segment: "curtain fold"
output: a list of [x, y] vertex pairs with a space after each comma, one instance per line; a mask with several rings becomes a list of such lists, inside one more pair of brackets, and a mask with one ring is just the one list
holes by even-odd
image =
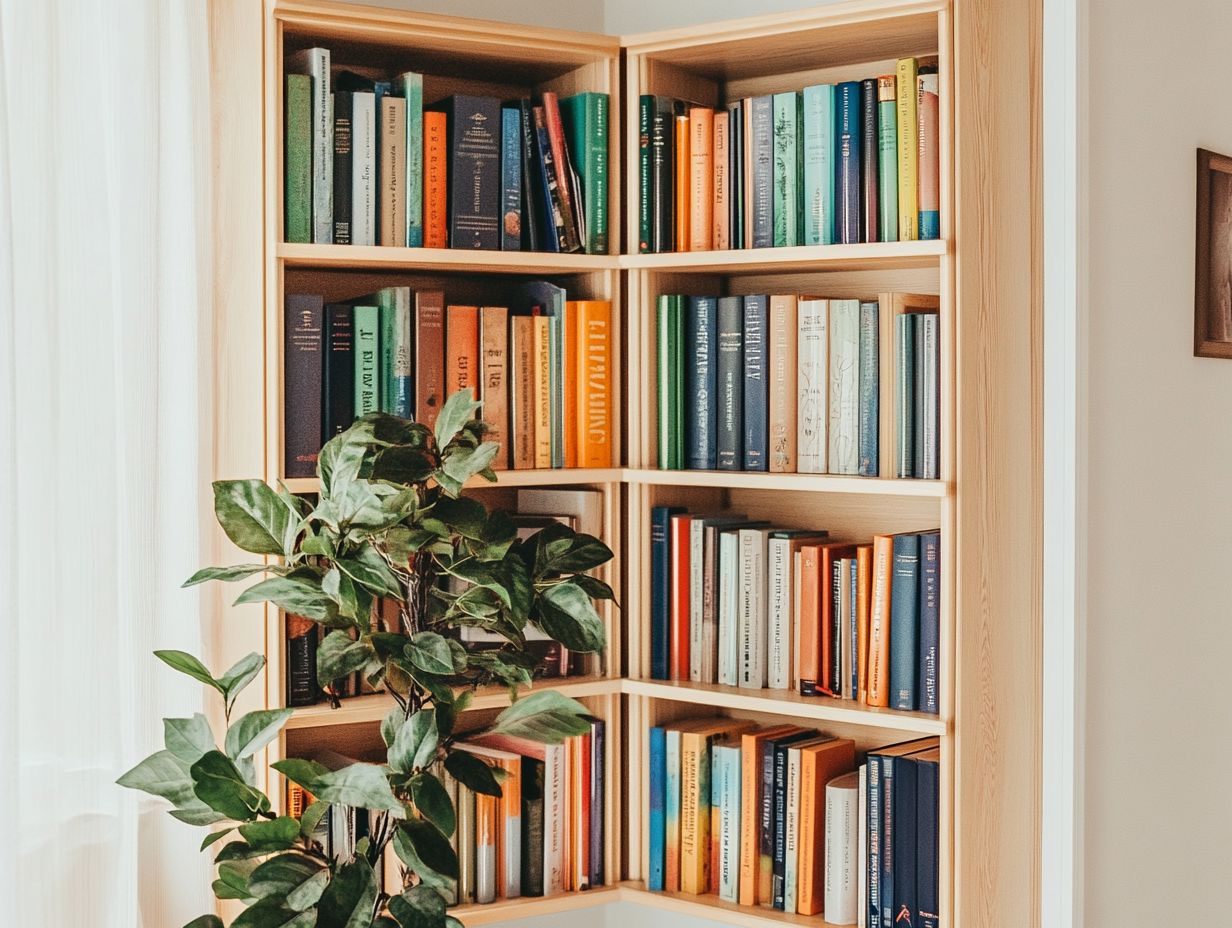
[[167, 817], [160, 803], [113, 785], [116, 777], [162, 744], [161, 716], [183, 716], [203, 708], [202, 688], [153, 659], [156, 647], [202, 652], [203, 611], [200, 597], [179, 584], [208, 558], [205, 499], [211, 472], [210, 167], [206, 0], [0, 0], [0, 433], [13, 438], [0, 453], [0, 605], [5, 619], [0, 661], [7, 699], [0, 711], [0, 779], [8, 793], [8, 829], [0, 850], [0, 902], [8, 924], [59, 926], [178, 926], [212, 909], [207, 859], [196, 851], [200, 833]]

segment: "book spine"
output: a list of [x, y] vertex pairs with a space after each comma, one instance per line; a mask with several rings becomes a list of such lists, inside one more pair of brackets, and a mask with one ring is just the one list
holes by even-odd
[[686, 396], [690, 412], [684, 422], [688, 453], [686, 464], [687, 469], [715, 470], [717, 453], [715, 391], [715, 348], [717, 320], [717, 299], [713, 297], [688, 297], [685, 345], [693, 346], [691, 362], [685, 366]]
[[738, 613], [738, 638], [740, 645], [740, 660], [738, 684], [741, 688], [763, 689], [766, 685], [766, 657], [767, 643], [766, 606], [767, 575], [765, 534], [757, 529], [742, 529], [739, 534], [740, 540], [739, 554], [740, 598]]
[[799, 691], [802, 696], [820, 696], [821, 672], [821, 655], [820, 548], [807, 545], [801, 548], [799, 567], [799, 595], [795, 612], [798, 631], [798, 643], [796, 661]]
[[713, 170], [712, 247], [717, 250], [725, 250], [731, 248], [730, 231], [730, 215], [729, 198], [731, 194], [730, 179], [730, 130], [729, 113], [725, 111], [713, 113], [713, 148], [714, 166]]
[[353, 358], [354, 330], [350, 305], [335, 304], [325, 307], [325, 351], [322, 375], [322, 443], [340, 434], [350, 426], [354, 419], [354, 362]]
[[523, 808], [521, 888], [524, 896], [542, 896], [544, 892], [544, 762], [532, 758], [522, 757], [522, 788]]
[[445, 380], [444, 367], [444, 339], [445, 335], [444, 294], [440, 291], [422, 291], [415, 294], [414, 374], [415, 378], [415, 419], [429, 428], [433, 427], [444, 401]]
[[715, 750], [713, 777], [717, 777], [719, 818], [719, 848], [717, 882], [717, 892], [721, 900], [732, 903], [738, 902], [740, 881], [741, 815], [741, 785], [742, 781], [741, 752], [739, 747], [725, 747]]
[[825, 787], [825, 841], [824, 910], [827, 920], [837, 924], [853, 924], [857, 918], [857, 878], [856, 869], [858, 865], [858, 785], [853, 778], [844, 777], [842, 782], [832, 782]]
[[921, 760], [916, 763], [916, 847], [915, 851], [916, 869], [916, 907], [912, 924], [920, 928], [939, 928], [939, 879], [938, 875], [939, 853], [939, 796], [938, 767], [936, 763]]
[[926, 313], [918, 315], [917, 376], [920, 387], [917, 392], [917, 403], [920, 413], [917, 418], [917, 426], [920, 438], [917, 444], [916, 456], [920, 466], [916, 475], [927, 480], [939, 478], [940, 431], [939, 318], [938, 313]]
[[284, 345], [284, 475], [288, 477], [309, 477], [315, 474], [318, 456], [322, 443], [322, 388], [325, 314], [323, 301], [320, 296], [288, 294], [285, 300]]
[[768, 739], [762, 742], [758, 764], [759, 768], [757, 884], [755, 898], [756, 904], [766, 907], [773, 907], [773, 871], [775, 832], [775, 742]]
[[916, 709], [916, 679], [919, 624], [919, 552], [920, 536], [912, 534], [894, 535], [893, 546], [893, 569], [890, 599], [891, 612], [890, 629], [890, 704], [891, 708], [912, 710]]
[[890, 703], [890, 681], [891, 581], [893, 554], [893, 536], [874, 535], [872, 593], [869, 622], [867, 704], [876, 707], [887, 707]]
[[[476, 897], [476, 795], [470, 790], [460, 785], [457, 807], [457, 851], [459, 876], [457, 884], [457, 896], [460, 904], [474, 902]], [[331, 813], [340, 807], [334, 806]]]
[[[822, 832], [826, 825], [822, 814], [825, 810], [818, 808], [818, 767], [815, 754], [802, 752], [792, 752], [800, 756], [800, 768], [797, 779], [799, 796], [798, 809], [797, 842], [798, 846], [797, 883], [792, 898], [785, 898], [785, 911], [811, 916], [821, 914], [822, 888], [818, 878], [823, 865], [824, 837]], [[790, 879], [787, 890], [791, 890]]]
[[753, 115], [753, 98], [748, 97], [741, 100], [741, 110], [743, 118], [743, 178], [745, 195], [743, 230], [743, 248], [753, 247], [755, 214], [753, 207], [753, 201], [756, 195], [755, 170], [756, 172]]
[[797, 300], [795, 296], [777, 295], [770, 297], [769, 318], [769, 472], [790, 473], [796, 471], [798, 418], [797, 411], [797, 349], [798, 323]]
[[481, 372], [479, 397], [483, 403], [481, 410], [483, 420], [489, 429], [484, 440], [498, 443], [498, 451], [491, 465], [494, 470], [503, 470], [509, 467], [509, 436], [510, 432], [508, 371], [509, 339], [508, 309], [504, 307], [481, 307], [480, 312], [480, 358]]
[[939, 714], [939, 665], [940, 551], [940, 533], [932, 532], [920, 536], [919, 658], [917, 675], [918, 697], [918, 711]]
[[420, 247], [424, 244], [423, 221], [423, 181], [424, 161], [423, 106], [423, 76], [417, 73], [407, 72], [399, 76], [396, 85], [405, 102], [405, 133], [404, 137], [405, 169], [405, 244], [410, 247]]
[[741, 738], [740, 761], [740, 799], [739, 882], [738, 901], [741, 906], [752, 906], [756, 904], [760, 864], [759, 858], [760, 828], [761, 740], [756, 734], [743, 734]]
[[869, 911], [868, 890], [869, 871], [868, 864], [868, 807], [867, 803], [868, 789], [868, 763], [859, 766], [859, 784], [857, 816], [857, 897], [856, 920], [857, 928], [867, 928]]
[[521, 814], [522, 802], [521, 765], [518, 759], [503, 760], [500, 767], [507, 773], [501, 785], [501, 795], [498, 802], [497, 839], [498, 871], [498, 888], [503, 898], [517, 898], [522, 895], [521, 878], [521, 836], [523, 825]]
[[833, 300], [830, 305], [830, 399], [828, 464], [830, 473], [854, 475], [859, 473], [859, 396], [860, 304], [855, 300]]
[[668, 98], [655, 97], [655, 108], [651, 128], [651, 202], [653, 213], [651, 251], [655, 253], [670, 252], [675, 248], [675, 195], [673, 186], [675, 146], [675, 124]]
[[497, 832], [498, 798], [478, 793], [475, 798], [475, 901], [479, 904], [486, 904], [495, 901], [497, 890]]
[[791, 643], [793, 614], [791, 596], [792, 572], [792, 544], [790, 539], [771, 537], [767, 544], [768, 577], [767, 616], [768, 623], [767, 688], [783, 690], [789, 688], [792, 663]]
[[332, 172], [333, 190], [331, 201], [333, 207], [331, 241], [335, 244], [352, 244], [353, 182], [352, 178], [354, 154], [353, 125], [353, 111], [354, 93], [341, 91], [333, 94], [332, 116], [333, 120], [332, 143], [333, 165]]
[[688, 251], [691, 240], [690, 231], [691, 210], [690, 205], [690, 186], [691, 160], [688, 115], [676, 113], [673, 118], [674, 156], [673, 168], [674, 212], [675, 225], [673, 231], [674, 249], [678, 252]]
[[593, 721], [590, 739], [590, 763], [589, 846], [589, 882], [592, 887], [605, 885], [605, 834], [606, 830], [605, 807], [606, 783], [606, 723], [598, 719]]
[[797, 128], [798, 96], [794, 91], [772, 95], [773, 143], [773, 246], [793, 246], [799, 244], [798, 212], [799, 204], [798, 177]]
[[285, 175], [284, 180], [284, 240], [293, 243], [312, 242], [313, 208], [312, 198], [313, 168], [312, 78], [308, 75], [287, 74], [285, 83], [284, 126]]
[[741, 297], [721, 297], [718, 301], [716, 319], [717, 344], [716, 367], [716, 466], [718, 470], [736, 471], [741, 469], [743, 461], [743, 404], [744, 382], [743, 306]]
[[802, 94], [803, 199], [804, 205], [802, 243], [806, 245], [832, 244], [835, 240], [834, 202], [835, 198], [834, 101], [835, 89], [833, 85], [824, 84], [806, 87]]
[[938, 86], [939, 77], [934, 67], [927, 70], [921, 69], [917, 79], [918, 151], [918, 237], [922, 240], [940, 238], [939, 94]]
[[[893, 928], [895, 921], [915, 924], [915, 915], [918, 911], [917, 882], [917, 805], [917, 763], [909, 757], [896, 757], [891, 759], [893, 774], [887, 782], [891, 782], [892, 805], [889, 811], [894, 824], [890, 839], [893, 845], [891, 856], [893, 871], [891, 919], [887, 924], [883, 919], [884, 928]], [[883, 899], [883, 914], [886, 904]]]
[[583, 224], [580, 220], [581, 205], [575, 202], [573, 176], [557, 95], [549, 91], [542, 94], [544, 121], [550, 145], [554, 175], [559, 196], [561, 212], [565, 222], [564, 252], [575, 252], [582, 250]]
[[611, 304], [607, 301], [582, 301], [577, 303], [577, 390], [580, 395], [577, 405], [578, 456], [577, 467], [611, 468], [613, 461], [614, 403]]
[[691, 519], [689, 539], [690, 549], [689, 566], [689, 654], [688, 679], [695, 682], [701, 682], [703, 678], [704, 650], [704, 591], [705, 577], [704, 547], [705, 525], [703, 518]]
[[535, 468], [550, 468], [552, 464], [552, 349], [549, 317], [537, 313], [533, 318], [534, 368], [535, 376]]
[[357, 306], [353, 309], [355, 346], [354, 355], [355, 383], [354, 404], [356, 419], [369, 413], [379, 411], [381, 402], [379, 375], [379, 314], [377, 306]]
[[769, 443], [769, 403], [767, 359], [768, 297], [760, 295], [744, 297], [744, 467], [745, 471], [768, 471]]
[[405, 141], [406, 102], [402, 97], [384, 96], [381, 100], [379, 142], [380, 146], [378, 162], [380, 198], [380, 208], [377, 221], [379, 242], [383, 246], [406, 247], [406, 163], [403, 148]]
[[550, 246], [549, 250], [555, 252], [572, 252], [578, 249], [576, 241], [570, 237], [570, 229], [562, 200], [554, 162], [554, 155], [542, 107], [537, 106], [532, 110], [540, 171], [540, 180], [544, 198], [543, 211], [545, 218], [546, 235]]
[[829, 603], [831, 610], [829, 617], [829, 636], [828, 689], [831, 696], [839, 697], [843, 696], [842, 654], [844, 637], [843, 628], [842, 591], [842, 559], [837, 557], [831, 561], [829, 575], [830, 589]]
[[869, 928], [880, 928], [881, 908], [882, 808], [881, 757], [870, 753], [867, 757], [866, 819], [865, 824], [867, 851], [866, 865], [867, 891], [866, 922]]
[[376, 294], [378, 308], [380, 352], [378, 362], [381, 403], [380, 412], [392, 413], [395, 392], [394, 375], [395, 325], [395, 288], [384, 288]]
[[774, 749], [773, 764], [773, 836], [771, 898], [771, 905], [775, 910], [783, 911], [785, 902], [784, 889], [785, 875], [787, 795], [787, 765], [788, 747], [784, 744], [777, 744]]
[[689, 232], [688, 251], [705, 251], [712, 249], [714, 156], [713, 141], [714, 112], [706, 107], [691, 107], [688, 112], [689, 142]]
[[836, 189], [836, 205], [837, 241], [845, 245], [861, 242], [861, 215], [862, 211], [860, 178], [862, 162], [861, 149], [863, 135], [861, 125], [860, 86], [859, 82], [845, 82], [837, 85], [837, 136], [838, 158]]
[[448, 248], [448, 183], [449, 179], [447, 129], [446, 114], [439, 112], [425, 112], [423, 116], [424, 149], [423, 160], [423, 246], [431, 248]]
[[903, 241], [918, 239], [918, 136], [917, 63], [915, 58], [904, 58], [897, 61], [896, 102], [896, 127], [898, 155], [898, 240]]
[[315, 704], [319, 690], [316, 666], [318, 627], [314, 621], [290, 614], [286, 615], [287, 660], [287, 706], [303, 706]]
[[334, 166], [334, 102], [330, 87], [331, 59], [330, 49], [315, 47], [303, 53], [307, 60], [305, 70], [311, 77], [312, 174], [312, 242], [320, 244], [334, 243], [333, 224], [335, 211], [333, 170]]
[[534, 319], [530, 316], [521, 315], [510, 318], [510, 375], [509, 373], [512, 465], [515, 469], [533, 469], [535, 465], [535, 384]]
[[847, 649], [845, 671], [846, 697], [854, 700], [858, 698], [860, 684], [859, 679], [858, 650], [859, 645], [858, 604], [859, 589], [858, 560], [854, 557], [848, 561], [850, 583], [847, 591], [848, 597], [846, 616], [846, 643]]
[[751, 247], [772, 247], [774, 243], [774, 147], [773, 104], [771, 96], [752, 97], [750, 150], [752, 169], [751, 209], [752, 225]]
[[665, 846], [664, 889], [669, 892], [679, 892], [681, 884], [681, 731], [668, 729], [665, 736], [665, 785]]
[[798, 889], [800, 854], [801, 772], [801, 752], [799, 748], [792, 748], [787, 751], [786, 771], [784, 859], [783, 870], [783, 912], [795, 913], [798, 906]]
[[861, 82], [862, 139], [861, 144], [861, 241], [866, 242], [879, 242], [879, 140], [877, 86], [877, 79], [866, 79]]
[[653, 95], [642, 94], [639, 98], [639, 237], [638, 252], [643, 254], [652, 252], [654, 212], [654, 202], [651, 171], [651, 160], [652, 156], [651, 137], [655, 106], [655, 101]]
[[567, 837], [570, 811], [568, 769], [568, 751], [565, 745], [545, 745], [544, 778], [545, 788], [544, 793], [545, 813], [544, 886], [546, 895], [554, 895], [567, 890]]
[[501, 241], [501, 113], [499, 101], [494, 98], [456, 95], [445, 100], [451, 161], [448, 206], [450, 248], [499, 250]]
[[709, 852], [709, 755], [706, 736], [696, 733], [684, 732], [681, 736], [681, 836], [680, 891], [696, 895], [706, 892], [707, 863]]
[[879, 305], [875, 302], [860, 303], [859, 336], [859, 401], [859, 475], [867, 477], [878, 477], [879, 457], [879, 392], [880, 388], [879, 367]]
[[517, 251], [522, 249], [522, 163], [521, 140], [521, 113], [517, 107], [501, 107], [502, 138], [501, 149], [501, 248], [506, 251]]
[[674, 391], [676, 362], [675, 353], [675, 313], [677, 304], [674, 296], [663, 294], [658, 297], [656, 309], [657, 411], [657, 431], [658, 465], [660, 469], [672, 469], [678, 465], [673, 459], [673, 449], [677, 424], [675, 420], [675, 398]]
[[879, 240], [883, 242], [897, 241], [898, 237], [898, 167], [896, 89], [896, 75], [890, 74], [877, 77], [878, 148], [878, 195], [879, 217], [878, 226]]
[[479, 312], [476, 306], [452, 306], [447, 307], [445, 334], [445, 358], [446, 394], [450, 395], [464, 389], [470, 389], [473, 397], [478, 393], [479, 379]]
[[544, 209], [545, 192], [542, 188], [542, 172], [537, 155], [538, 145], [530, 99], [522, 98], [518, 102], [521, 132], [520, 153], [521, 157], [523, 189], [522, 208], [522, 249], [529, 251], [541, 250], [556, 251], [555, 237], [547, 234], [547, 219]]
[[576, 324], [567, 302], [553, 308], [549, 318], [550, 364], [550, 383], [551, 467], [576, 466], [576, 373]]
[[798, 354], [796, 379], [797, 401], [797, 471], [803, 473], [827, 473], [828, 440], [827, 434], [829, 417], [828, 402], [829, 358], [828, 301], [808, 299], [799, 301], [797, 332]]
[[676, 681], [689, 681], [690, 653], [690, 558], [691, 552], [690, 517], [682, 513], [671, 516], [669, 536], [671, 561], [670, 570], [670, 616], [669, 637], [670, 679]]
[[729, 215], [728, 220], [729, 248], [737, 250], [748, 246], [744, 236], [745, 206], [745, 199], [748, 194], [745, 179], [745, 165], [747, 157], [744, 127], [743, 104], [739, 101], [730, 105], [728, 109], [729, 151]]
[[857, 549], [857, 595], [856, 599], [857, 621], [857, 691], [859, 703], [867, 703], [870, 617], [873, 577], [873, 545], [859, 545]]
[[608, 94], [587, 92], [560, 100], [561, 113], [570, 152], [578, 159], [578, 171], [582, 192], [581, 210], [584, 221], [582, 241], [584, 251], [593, 254], [607, 253], [607, 200], [608, 188], [607, 165], [608, 123]]
[[915, 477], [914, 421], [916, 404], [915, 397], [915, 369], [916, 313], [900, 313], [895, 318], [895, 407], [896, 477], [901, 478]]
[[650, 729], [648, 756], [649, 763], [648, 862], [647, 888], [652, 891], [662, 891], [665, 887], [665, 826], [666, 762], [665, 753], [666, 745], [664, 728], [655, 726]]
[[357, 245], [376, 245], [377, 196], [376, 103], [375, 93], [357, 92], [352, 94], [351, 139], [352, 162], [351, 171], [351, 214], [350, 243]]
[[737, 629], [738, 623], [739, 583], [738, 532], [723, 532], [719, 534], [718, 607], [718, 634], [719, 650], [717, 683], [736, 687], [738, 681], [739, 654]]

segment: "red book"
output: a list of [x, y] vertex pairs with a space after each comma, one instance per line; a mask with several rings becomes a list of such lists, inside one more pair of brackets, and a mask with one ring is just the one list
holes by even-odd
[[687, 515], [672, 515], [669, 539], [670, 552], [670, 588], [671, 592], [669, 638], [669, 676], [673, 681], [688, 681], [690, 677], [689, 667], [690, 609], [690, 531], [691, 517]]

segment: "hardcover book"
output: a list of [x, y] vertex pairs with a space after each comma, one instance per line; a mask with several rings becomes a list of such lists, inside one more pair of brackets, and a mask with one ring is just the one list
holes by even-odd
[[378, 169], [379, 183], [378, 243], [384, 246], [406, 247], [406, 162], [404, 149], [406, 132], [406, 100], [387, 94], [380, 99], [380, 120]]
[[501, 204], [500, 193], [502, 120], [500, 102], [496, 98], [456, 94], [434, 105], [433, 110], [446, 113], [448, 149], [450, 156], [450, 180], [448, 187], [449, 246], [455, 248], [499, 250], [501, 240]]
[[717, 301], [715, 297], [688, 297], [685, 336], [684, 344], [690, 346], [690, 362], [685, 365], [685, 395], [689, 414], [684, 417], [687, 457], [685, 464], [688, 469], [715, 470], [717, 454], [715, 390], [716, 367], [715, 363], [717, 316]]
[[522, 208], [523, 190], [521, 141], [522, 137], [520, 109], [513, 107], [501, 107], [502, 137], [501, 166], [501, 249], [508, 251], [517, 251], [522, 249]]
[[901, 534], [893, 536], [893, 560], [890, 599], [890, 706], [897, 709], [916, 710], [916, 681], [920, 594], [919, 596], [920, 536], [915, 534]]
[[859, 360], [860, 338], [860, 303], [856, 300], [832, 300], [830, 304], [830, 372], [829, 399], [830, 403], [828, 464], [830, 473], [854, 475], [859, 473]]
[[691, 159], [689, 129], [689, 119], [687, 114], [675, 113], [673, 117], [674, 135], [673, 189], [675, 202], [674, 209], [675, 227], [673, 231], [675, 252], [688, 252], [691, 241], [690, 228], [691, 215], [690, 202], [690, 183]]
[[284, 240], [293, 243], [312, 242], [313, 199], [313, 167], [312, 80], [309, 75], [289, 73], [286, 77], [284, 125], [285, 166], [284, 189]]
[[743, 465], [743, 402], [744, 380], [743, 317], [743, 301], [739, 296], [719, 297], [716, 318], [716, 385], [715, 389], [716, 415], [716, 466], [718, 470], [739, 471]]
[[800, 165], [797, 139], [799, 95], [793, 91], [772, 95], [773, 140], [773, 246], [794, 246], [800, 243], [798, 223], [799, 199], [798, 182]]
[[939, 78], [936, 65], [921, 65], [917, 79], [918, 161], [918, 238], [923, 239], [936, 239], [940, 237], [940, 222], [939, 93]]
[[730, 185], [730, 145], [729, 112], [721, 111], [713, 114], [713, 165], [712, 247], [717, 250], [725, 250], [731, 247], [730, 240], [730, 215], [729, 198], [731, 194]]
[[898, 191], [898, 241], [918, 240], [918, 117], [917, 63], [915, 58], [898, 59], [896, 88], [897, 98]]
[[330, 82], [331, 66], [330, 49], [315, 47], [301, 51], [292, 57], [288, 70], [297, 73], [310, 75], [311, 83], [312, 242], [320, 244], [333, 243], [334, 193], [333, 169], [334, 133], [334, 113]]
[[728, 107], [729, 159], [728, 175], [729, 183], [728, 248], [735, 249], [747, 247], [747, 242], [744, 235], [745, 207], [748, 188], [746, 184], [746, 167], [747, 157], [744, 127], [743, 103], [739, 100]]
[[920, 535], [920, 560], [918, 669], [917, 674], [918, 699], [916, 708], [920, 711], [935, 714], [939, 714], [939, 692], [938, 685], [940, 582], [940, 532], [928, 532]]
[[405, 101], [405, 134], [404, 139], [406, 208], [406, 245], [410, 247], [422, 247], [424, 243], [423, 214], [424, 137], [423, 128], [423, 75], [413, 72], [405, 72], [397, 78], [394, 85]]
[[585, 468], [606, 468], [614, 465], [613, 434], [615, 425], [613, 405], [614, 389], [614, 369], [611, 305], [610, 301], [578, 301], [569, 305], [569, 318], [575, 321], [577, 333], [576, 389], [577, 393], [576, 426], [578, 451], [576, 465]]
[[675, 242], [675, 195], [674, 191], [675, 159], [675, 122], [673, 114], [673, 100], [657, 95], [654, 99], [654, 112], [651, 123], [651, 151], [650, 155], [652, 226], [651, 252], [658, 253], [674, 251]]
[[861, 240], [865, 242], [879, 242], [879, 141], [877, 79], [866, 79], [861, 82], [862, 139], [861, 144]]
[[356, 418], [360, 418], [369, 413], [379, 411], [381, 407], [379, 368], [379, 311], [377, 306], [354, 306], [353, 311], [354, 337], [354, 366], [355, 378], [354, 405]]
[[769, 315], [768, 297], [762, 295], [744, 296], [744, 442], [744, 471], [767, 471], [769, 464], [769, 391], [767, 361], [767, 342]]
[[509, 387], [510, 419], [512, 428], [511, 441], [512, 466], [516, 469], [531, 469], [535, 467], [535, 432], [536, 412], [534, 336], [534, 318], [526, 315], [510, 316]]
[[829, 407], [828, 403], [829, 383], [829, 335], [828, 331], [829, 301], [823, 299], [801, 298], [798, 304], [798, 349], [796, 381], [797, 397], [797, 471], [803, 473], [827, 473]]
[[880, 448], [879, 437], [880, 420], [879, 335], [879, 305], [875, 302], [861, 302], [860, 307], [859, 352], [859, 397], [858, 401], [859, 417], [859, 472], [861, 476], [878, 477]]
[[285, 298], [284, 351], [284, 476], [289, 477], [310, 477], [315, 475], [318, 456], [322, 443], [322, 388], [325, 313], [322, 296], [287, 294]]
[[482, 401], [481, 416], [488, 429], [485, 440], [498, 443], [499, 447], [491, 466], [494, 471], [509, 468], [510, 436], [509, 397], [509, 316], [507, 307], [486, 306], [479, 309], [479, 347], [480, 351], [479, 392], [478, 398]]
[[836, 90], [838, 155], [836, 189], [836, 241], [843, 244], [852, 244], [861, 242], [861, 179], [863, 130], [861, 124], [861, 85], [857, 82], [845, 82], [838, 85]]
[[356, 245], [376, 245], [377, 203], [377, 117], [375, 93], [358, 90], [351, 95], [351, 210], [350, 243]]
[[608, 250], [608, 187], [609, 97], [606, 93], [585, 92], [559, 100], [560, 109], [570, 153], [576, 158], [576, 167], [582, 194], [581, 212], [584, 219], [582, 243], [584, 252], [592, 254], [606, 254]]
[[643, 254], [651, 252], [654, 216], [654, 203], [651, 172], [651, 135], [655, 109], [655, 99], [653, 95], [642, 94], [639, 98], [639, 195], [638, 203], [639, 215], [639, 236], [638, 251]]
[[448, 230], [449, 224], [448, 201], [449, 165], [446, 115], [442, 112], [424, 112], [423, 117], [424, 145], [423, 165], [423, 243], [426, 248], [448, 248]]
[[440, 291], [422, 291], [415, 294], [414, 344], [415, 420], [432, 429], [443, 403], [445, 390], [444, 349], [445, 330], [444, 294]]
[[773, 473], [793, 473], [797, 467], [797, 385], [798, 367], [797, 360], [798, 314], [797, 298], [793, 295], [775, 295], [770, 297], [769, 332], [769, 438], [770, 446], [769, 471]]
[[878, 224], [879, 240], [885, 242], [898, 240], [898, 163], [896, 75], [881, 75], [877, 80], [878, 142], [879, 215]]
[[802, 112], [803, 198], [802, 243], [806, 245], [832, 244], [835, 240], [834, 202], [836, 161], [834, 148], [835, 104], [835, 85], [823, 84], [806, 87], [802, 93]]
[[352, 244], [353, 194], [353, 92], [339, 91], [332, 96], [332, 142], [333, 164], [332, 173], [333, 191], [331, 201], [333, 207], [331, 241], [341, 245]]
[[712, 249], [713, 217], [714, 145], [714, 111], [707, 107], [690, 107], [688, 113], [689, 141], [689, 200], [690, 210], [688, 251], [704, 251]]
[[774, 131], [773, 104], [771, 96], [759, 96], [751, 99], [751, 134], [749, 141], [752, 172], [751, 203], [752, 231], [750, 246], [756, 248], [774, 246]]
[[648, 861], [647, 890], [662, 891], [665, 887], [665, 854], [666, 742], [664, 728], [655, 726], [650, 729], [648, 755], [649, 769], [648, 844]]
[[382, 410], [403, 418], [411, 418], [413, 413], [413, 350], [411, 295], [409, 287], [391, 287], [380, 290], [377, 296], [380, 316], [381, 336], [381, 382]]
[[325, 340], [322, 376], [322, 443], [344, 432], [354, 421], [354, 374], [353, 343], [354, 337], [351, 306], [344, 304], [331, 304], [325, 307]]

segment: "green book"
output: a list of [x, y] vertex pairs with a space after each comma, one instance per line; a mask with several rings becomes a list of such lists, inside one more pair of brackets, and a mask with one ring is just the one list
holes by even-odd
[[775, 247], [799, 245], [799, 162], [797, 142], [798, 104], [796, 92], [774, 94], [772, 103], [773, 109], [773, 243]]
[[678, 401], [681, 390], [677, 378], [678, 363], [677, 354], [678, 342], [679, 298], [665, 294], [658, 297], [656, 320], [658, 463], [659, 469], [679, 469], [680, 454], [677, 442], [680, 431], [678, 416]]
[[291, 74], [286, 76], [285, 119], [284, 219], [285, 223], [284, 240], [291, 243], [310, 243], [312, 239], [312, 147], [311, 124], [311, 78], [305, 74]]
[[389, 287], [377, 292], [380, 324], [380, 410], [403, 418], [412, 418], [412, 354], [410, 292], [409, 287]]
[[878, 77], [878, 89], [879, 209], [879, 237], [882, 242], [898, 241], [898, 167], [897, 148], [896, 79], [895, 74]]
[[357, 419], [367, 414], [381, 410], [380, 383], [380, 315], [378, 306], [353, 306], [354, 414]]
[[407, 72], [397, 77], [396, 88], [406, 100], [405, 150], [406, 154], [406, 241], [408, 247], [423, 247], [423, 75], [413, 72]]
[[608, 250], [607, 220], [608, 190], [608, 155], [609, 97], [606, 93], [587, 92], [559, 99], [560, 111], [572, 162], [579, 174], [582, 191], [583, 218], [585, 226], [584, 251], [593, 254], [606, 254]]
[[916, 314], [902, 313], [895, 317], [895, 407], [896, 477], [909, 478], [914, 476], [915, 360]]
[[649, 253], [651, 249], [652, 228], [654, 211], [651, 188], [651, 136], [655, 107], [654, 95], [644, 94], [639, 97], [639, 244], [638, 249], [639, 253]]
[[801, 142], [803, 169], [803, 211], [801, 243], [807, 245], [833, 244], [834, 240], [835, 159], [834, 155], [835, 85], [824, 84], [806, 87], [802, 93]]

